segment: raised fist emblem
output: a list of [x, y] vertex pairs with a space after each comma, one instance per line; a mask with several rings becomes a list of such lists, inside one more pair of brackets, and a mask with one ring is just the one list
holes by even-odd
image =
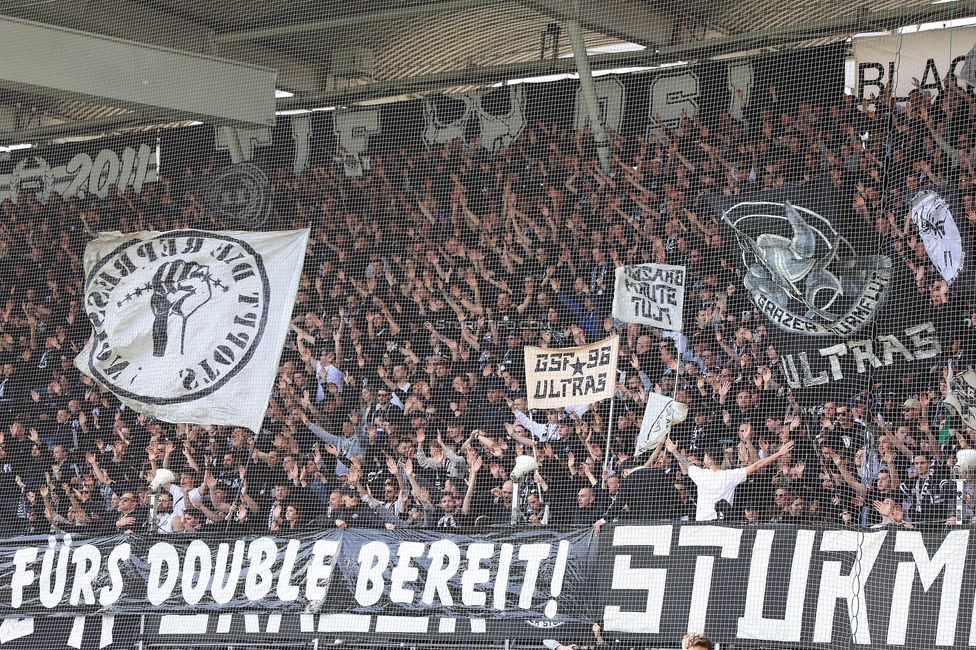
[[153, 340], [153, 356], [161, 358], [165, 355], [169, 338], [169, 318], [177, 315], [180, 319], [180, 354], [184, 353], [184, 341], [187, 319], [211, 299], [211, 283], [209, 267], [193, 262], [187, 262], [183, 260], [174, 260], [163, 263], [157, 270], [152, 281], [152, 296], [150, 302], [154, 317], [152, 336]]

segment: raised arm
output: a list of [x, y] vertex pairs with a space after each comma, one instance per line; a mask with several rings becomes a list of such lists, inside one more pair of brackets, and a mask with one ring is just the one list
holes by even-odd
[[677, 444], [673, 442], [669, 437], [665, 443], [668, 450], [679, 463], [682, 473], [686, 475], [688, 474], [688, 469], [691, 464], [687, 458], [678, 451]]
[[795, 443], [791, 440], [784, 444], [776, 453], [746, 467], [746, 472], [748, 476], [764, 468], [774, 462], [780, 457], [791, 451]]

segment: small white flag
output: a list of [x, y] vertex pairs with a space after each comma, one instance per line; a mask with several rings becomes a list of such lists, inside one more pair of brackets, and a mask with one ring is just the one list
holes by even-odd
[[646, 451], [653, 450], [669, 433], [673, 425], [683, 422], [688, 414], [688, 405], [676, 401], [672, 398], [650, 391], [636, 445], [635, 457], [639, 456]]
[[681, 331], [685, 280], [686, 274], [685, 267], [659, 264], [644, 264], [640, 265], [617, 267], [616, 272], [612, 316], [616, 319], [625, 322], [643, 324], [669, 331]]

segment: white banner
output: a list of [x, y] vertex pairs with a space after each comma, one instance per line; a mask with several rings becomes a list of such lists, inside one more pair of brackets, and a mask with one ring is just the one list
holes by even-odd
[[950, 72], [961, 76], [966, 57], [976, 42], [976, 27], [963, 27], [875, 37], [853, 39], [853, 48], [857, 69], [854, 92], [856, 98], [879, 96], [883, 88], [894, 82], [894, 96], [904, 101], [914, 88], [912, 79], [918, 79], [921, 90], [927, 90], [936, 95], [943, 91], [944, 78]]
[[672, 398], [650, 391], [639, 434], [636, 443], [635, 457], [639, 456], [646, 451], [653, 450], [661, 440], [668, 435], [673, 425], [683, 422], [688, 414], [688, 405], [676, 401]]
[[575, 348], [541, 348], [528, 346], [524, 348], [529, 408], [556, 408], [592, 403], [613, 397], [616, 383], [616, 372], [620, 337], [614, 336], [597, 343]]
[[685, 267], [657, 264], [644, 264], [640, 265], [618, 267], [616, 271], [614, 297], [612, 312], [613, 318], [630, 323], [638, 323], [671, 331], [681, 331], [685, 276]]
[[85, 251], [85, 309], [93, 325], [92, 338], [74, 363], [136, 411], [170, 422], [206, 423], [241, 426], [257, 431], [261, 424], [273, 384], [299, 284], [309, 230], [278, 232], [215, 232], [184, 230], [167, 232], [107, 233], [88, 244]]

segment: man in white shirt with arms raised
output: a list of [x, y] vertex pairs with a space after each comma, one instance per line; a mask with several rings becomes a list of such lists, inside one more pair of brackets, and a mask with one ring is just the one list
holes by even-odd
[[698, 495], [696, 511], [696, 521], [708, 521], [718, 519], [715, 504], [723, 499], [732, 505], [736, 487], [747, 479], [749, 475], [769, 465], [792, 449], [794, 442], [790, 441], [783, 445], [776, 453], [745, 467], [727, 470], [721, 469], [721, 465], [713, 457], [713, 452], [706, 452], [703, 456], [703, 468], [691, 464], [687, 458], [678, 452], [676, 444], [668, 437], [666, 444], [668, 450], [680, 464], [682, 471], [694, 481], [698, 489]]

